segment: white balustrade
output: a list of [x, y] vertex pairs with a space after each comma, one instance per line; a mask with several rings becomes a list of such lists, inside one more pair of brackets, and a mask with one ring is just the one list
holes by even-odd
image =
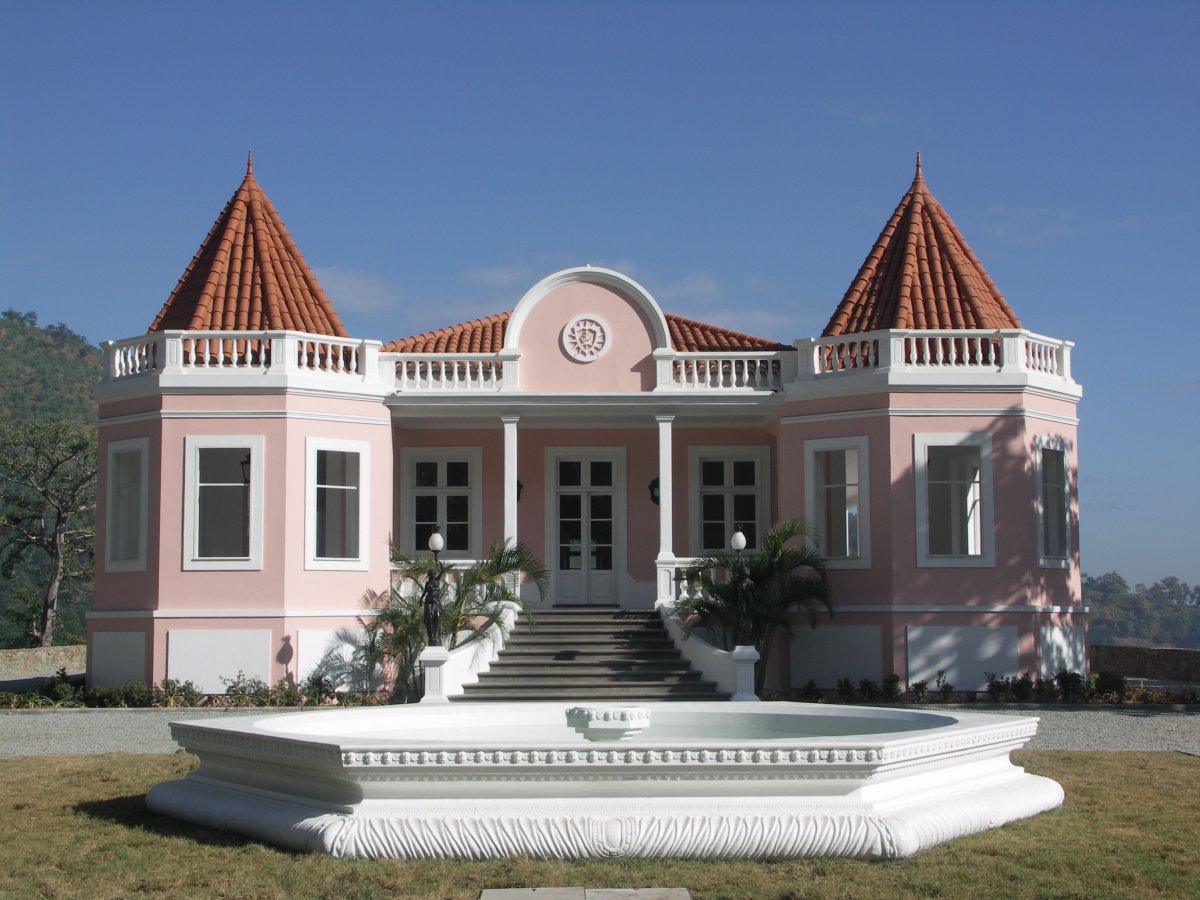
[[482, 353], [416, 354], [389, 354], [388, 358], [395, 358], [396, 390], [403, 392], [426, 391], [484, 392], [500, 391], [504, 386], [504, 362], [495, 355]]
[[[682, 390], [747, 390], [770, 391], [778, 390], [783, 384], [783, 368], [780, 351], [770, 351], [758, 353], [732, 352], [708, 353], [676, 353], [673, 359], [665, 360], [671, 365], [667, 387]], [[782, 351], [790, 356], [790, 351]]]
[[297, 332], [262, 331], [165, 331], [105, 344], [108, 361], [106, 382], [151, 373], [203, 371], [210, 372], [263, 372], [281, 369], [288, 372], [325, 374], [366, 378], [371, 375], [371, 358], [378, 359], [378, 343]]
[[1017, 329], [976, 330], [969, 329], [903, 330], [898, 329], [798, 341], [801, 376], [807, 378], [841, 375], [880, 368], [894, 372], [1024, 372], [1070, 380], [1070, 342], [1045, 337]]

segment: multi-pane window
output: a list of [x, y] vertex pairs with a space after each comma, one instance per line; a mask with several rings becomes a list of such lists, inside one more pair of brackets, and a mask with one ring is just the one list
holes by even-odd
[[818, 519], [814, 524], [818, 532], [820, 553], [831, 560], [860, 557], [860, 483], [858, 450], [852, 448], [817, 451], [814, 455], [814, 485], [816, 493], [815, 503]]
[[1060, 563], [1069, 557], [1068, 522], [1069, 502], [1066, 451], [1060, 448], [1042, 447], [1040, 464], [1041, 480], [1041, 555], [1044, 562]]
[[467, 460], [418, 460], [412, 466], [412, 486], [414, 534], [411, 550], [421, 553], [427, 549], [429, 538], [435, 528], [439, 528], [444, 538], [446, 553], [466, 554], [470, 550], [471, 528], [471, 515], [472, 467]]
[[760, 517], [761, 464], [758, 458], [701, 457], [699, 461], [700, 549], [704, 552], [728, 548], [731, 535], [740, 527], [745, 536], [747, 549], [757, 549]]
[[264, 441], [262, 436], [190, 436], [185, 439], [186, 453], [184, 525], [184, 569], [260, 569], [262, 556], [263, 460]]
[[144, 568], [146, 555], [147, 477], [148, 441], [144, 438], [109, 443], [107, 473], [107, 503], [106, 558], [108, 569], [117, 571]]
[[980, 457], [978, 447], [929, 447], [927, 463], [929, 524], [929, 555], [962, 556], [976, 556], [982, 553]]
[[244, 447], [209, 448], [198, 448], [197, 459], [195, 553], [197, 559], [248, 559], [250, 554], [250, 511], [252, 450]]
[[355, 559], [359, 558], [360, 536], [360, 453], [318, 449], [316, 453], [316, 510], [315, 557], [327, 559]]
[[995, 555], [993, 531], [991, 467], [991, 439], [986, 433], [942, 434], [914, 435], [914, 459], [916, 470], [918, 550], [918, 564], [930, 566], [994, 566]]

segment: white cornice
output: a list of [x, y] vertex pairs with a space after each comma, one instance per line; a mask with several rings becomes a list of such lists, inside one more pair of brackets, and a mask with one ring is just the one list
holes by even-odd
[[1003, 407], [999, 408], [979, 407], [968, 407], [941, 409], [914, 407], [874, 407], [843, 412], [787, 415], [780, 418], [780, 425], [787, 425], [891, 416], [899, 418], [910, 417], [935, 418], [942, 417], [1009, 417], [1034, 419], [1074, 426], [1078, 426], [1079, 418], [1059, 415], [1040, 410], [1023, 407]]
[[345, 424], [391, 426], [390, 418], [318, 413], [303, 411], [275, 410], [154, 410], [147, 412], [108, 417], [101, 416], [98, 423], [102, 426], [148, 421], [167, 420], [234, 420], [285, 419], [333, 422]]

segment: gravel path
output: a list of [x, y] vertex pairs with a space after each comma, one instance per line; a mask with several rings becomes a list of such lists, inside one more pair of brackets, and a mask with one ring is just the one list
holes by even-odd
[[[0, 711], [0, 756], [63, 755], [120, 752], [147, 754], [171, 753], [179, 749], [170, 736], [169, 721], [264, 714], [264, 710], [133, 709], [129, 710], [78, 710]], [[1120, 708], [1098, 707], [1017, 710], [973, 706], [960, 709], [1004, 715], [1040, 715], [1039, 732], [1030, 745], [1032, 749], [1181, 751], [1200, 755], [1200, 710], [1138, 706]], [[956, 708], [938, 706], [932, 710]]]

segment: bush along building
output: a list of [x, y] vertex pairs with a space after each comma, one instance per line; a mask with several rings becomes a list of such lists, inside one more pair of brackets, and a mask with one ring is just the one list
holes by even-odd
[[214, 692], [239, 672], [271, 682], [303, 679], [363, 611], [363, 592], [390, 584], [389, 538], [405, 553], [421, 552], [436, 526], [452, 565], [478, 558], [497, 542], [521, 540], [542, 557], [552, 576], [545, 605], [593, 605], [669, 613], [691, 559], [724, 546], [740, 524], [751, 552], [772, 521], [804, 516], [828, 562], [836, 614], [811, 630], [798, 614], [794, 641], [774, 654], [767, 689], [899, 675], [904, 684], [942, 676], [966, 691], [984, 688], [984, 675], [1087, 669], [1078, 555], [1076, 406], [1082, 391], [1071, 375], [1071, 343], [1027, 331], [926, 184], [918, 161], [916, 175], [820, 336], [785, 344], [672, 315], [633, 279], [609, 269], [581, 266], [550, 274], [518, 298], [510, 311], [387, 343], [350, 336], [250, 167], [145, 335], [106, 344], [107, 374], [98, 388], [100, 465], [95, 608], [89, 619], [89, 675], [95, 685], [179, 677]]

